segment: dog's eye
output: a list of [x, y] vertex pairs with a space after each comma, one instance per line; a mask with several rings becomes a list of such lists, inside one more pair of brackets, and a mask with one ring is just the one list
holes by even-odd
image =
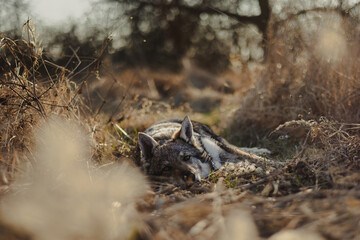
[[170, 166], [166, 166], [161, 170], [164, 171], [171, 171], [172, 169], [172, 167]]
[[183, 159], [185, 159], [183, 160], [187, 162], [188, 161], [191, 159], [191, 156], [189, 155], [185, 156], [184, 157]]

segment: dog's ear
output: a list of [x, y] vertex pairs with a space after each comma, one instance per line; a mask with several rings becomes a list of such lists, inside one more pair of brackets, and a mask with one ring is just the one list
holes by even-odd
[[152, 157], [154, 148], [159, 145], [155, 139], [154, 139], [150, 136], [144, 133], [139, 133], [139, 142], [140, 148], [146, 160], [150, 159]]
[[185, 141], [189, 143], [193, 143], [193, 126], [191, 121], [188, 116], [186, 116], [183, 121], [181, 127], [179, 137]]

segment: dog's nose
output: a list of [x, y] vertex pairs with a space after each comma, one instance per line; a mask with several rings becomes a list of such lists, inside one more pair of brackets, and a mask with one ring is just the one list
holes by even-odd
[[184, 180], [186, 184], [186, 185], [190, 186], [190, 185], [194, 184], [195, 180], [195, 174], [194, 174], [190, 171], [186, 171], [184, 174]]

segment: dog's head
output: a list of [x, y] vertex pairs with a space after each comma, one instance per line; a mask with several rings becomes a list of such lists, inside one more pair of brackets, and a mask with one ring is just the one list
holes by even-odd
[[188, 186], [208, 175], [210, 171], [210, 166], [202, 149], [196, 146], [196, 142], [194, 136], [193, 126], [189, 118], [186, 116], [181, 125], [180, 129], [173, 134], [172, 138], [160, 144], [152, 137], [144, 133], [139, 133], [139, 144], [141, 151], [141, 162], [146, 173], [153, 176], [159, 176], [174, 180], [174, 182], [181, 185], [184, 184]]

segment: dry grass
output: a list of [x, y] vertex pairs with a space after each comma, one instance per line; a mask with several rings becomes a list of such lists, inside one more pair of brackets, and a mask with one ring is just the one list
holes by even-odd
[[[128, 238], [142, 225], [136, 210], [137, 199], [146, 193], [148, 186], [143, 175], [126, 160], [134, 146], [133, 137], [125, 137], [120, 127], [98, 112], [94, 112], [85, 104], [89, 101], [84, 97], [89, 76], [81, 77], [82, 81], [75, 83], [72, 78], [79, 72], [87, 71], [96, 73], [96, 64], [102, 59], [96, 58], [91, 66], [81, 69], [68, 70], [45, 59], [37, 42], [30, 24], [26, 23], [29, 40], [13, 40], [2, 35], [0, 48], [2, 64], [0, 86], [1, 111], [0, 116], [1, 124], [0, 137], [1, 147], [0, 151], [1, 193], [0, 227], [2, 232], [0, 239], [118, 239]], [[80, 60], [74, 51], [74, 59]]]
[[358, 40], [360, 33], [357, 29], [358, 21], [348, 17], [342, 17], [339, 13], [331, 12], [311, 12], [288, 19], [284, 21], [273, 20], [269, 28], [268, 56], [262, 76], [257, 85], [248, 95], [235, 117], [232, 129], [236, 131], [241, 126], [237, 133], [243, 136], [242, 143], [249, 144], [256, 144], [263, 137], [279, 125], [287, 121], [303, 119], [308, 120], [322, 117], [343, 122], [358, 123], [360, 119], [359, 105], [360, 99], [359, 91], [360, 87], [359, 77], [360, 73], [358, 67], [360, 46]]
[[[95, 159], [102, 163], [104, 155], [110, 156], [114, 148], [122, 149], [122, 156], [128, 156], [129, 149], [128, 142], [115, 138], [116, 130], [106, 117], [98, 114], [87, 105], [87, 85], [91, 75], [87, 74], [81, 81], [73, 82], [74, 76], [85, 71], [96, 73], [96, 66], [101, 59], [97, 58], [85, 69], [77, 69], [69, 70], [45, 59], [42, 50], [33, 34], [31, 23], [29, 22], [25, 25], [29, 40], [13, 40], [1, 34], [1, 55], [0, 103], [1, 107], [0, 119], [1, 123], [0, 136], [1, 144], [0, 149], [1, 171], [3, 183], [8, 184], [18, 169], [19, 159], [19, 154], [24, 154], [31, 159], [32, 155], [31, 149], [33, 145], [33, 131], [41, 121], [54, 115], [73, 120], [80, 123], [94, 139], [96, 148]], [[70, 58], [81, 61], [74, 50], [74, 55]]]
[[[263, 71], [252, 74], [263, 76], [250, 92], [237, 113], [232, 127], [225, 131], [228, 137], [249, 145], [261, 142], [273, 146], [273, 160], [281, 161], [275, 169], [270, 165], [255, 166], [229, 165], [188, 189], [181, 189], [169, 183], [150, 181], [151, 190], [147, 191], [147, 183], [139, 172], [131, 166], [114, 164], [134, 157], [137, 132], [143, 130], [156, 120], [169, 117], [182, 117], [190, 112], [195, 119], [220, 126], [220, 131], [239, 102], [241, 89], [225, 96], [215, 94], [221, 101], [218, 108], [207, 114], [195, 113], [188, 101], [175, 109], [172, 101], [165, 100], [166, 96], [181, 92], [185, 98], [203, 94], [213, 95], [216, 90], [208, 88], [201, 90], [193, 88], [184, 75], [158, 74], [146, 72], [134, 77], [134, 71], [126, 71], [118, 75], [107, 74], [108, 81], [103, 85], [89, 85], [90, 94], [85, 94], [87, 82], [74, 83], [71, 78], [75, 72], [54, 65], [44, 59], [29, 28], [29, 40], [13, 40], [2, 36], [1, 45], [2, 76], [0, 82], [1, 126], [1, 206], [12, 206], [0, 212], [0, 239], [47, 239], [56, 230], [58, 239], [238, 239], [290, 239], [358, 239], [360, 219], [360, 177], [359, 73], [357, 56], [359, 52], [358, 35], [354, 21], [332, 14], [319, 17], [310, 14], [307, 19], [293, 19], [287, 22], [272, 22], [270, 37], [269, 57]], [[54, 114], [65, 120], [56, 123], [60, 130], [51, 130], [66, 143], [45, 147], [52, 141], [59, 141], [51, 134], [33, 135], [33, 129], [42, 129], [39, 124]], [[301, 22], [314, 21], [323, 31], [301, 29]], [[46, 222], [26, 221], [24, 212], [30, 212]], [[85, 155], [72, 150], [76, 143], [86, 147]], [[34, 178], [18, 177], [23, 173], [44, 177]], [[73, 158], [76, 166], [60, 164]], [[98, 92], [98, 100], [84, 98]], [[56, 164], [50, 164], [46, 159], [62, 159]], [[57, 227], [58, 221], [72, 224]], [[36, 169], [43, 162], [46, 170]], [[106, 78], [98, 75], [98, 83]], [[50, 198], [45, 197], [49, 190], [52, 194]], [[84, 134], [76, 134], [82, 127]], [[83, 182], [87, 187], [80, 192]], [[65, 209], [72, 209], [69, 216]], [[70, 218], [72, 212], [77, 218]], [[75, 51], [73, 58], [78, 59]], [[78, 146], [75, 150], [84, 149]]]
[[16, 159], [17, 153], [29, 152], [29, 148], [31, 145], [31, 134], [33, 127], [37, 124], [39, 120], [53, 113], [70, 117], [75, 117], [79, 115], [81, 111], [80, 107], [81, 101], [75, 92], [76, 86], [66, 79], [66, 70], [60, 69], [56, 77], [51, 79], [50, 83], [45, 84], [39, 81], [37, 74], [40, 65], [44, 64], [41, 55], [41, 51], [32, 44], [23, 40], [13, 40], [2, 36], [1, 46], [3, 69], [0, 85], [1, 90], [0, 93], [2, 111], [0, 116], [1, 124], [1, 149], [2, 171], [13, 176], [17, 163], [18, 159]]

